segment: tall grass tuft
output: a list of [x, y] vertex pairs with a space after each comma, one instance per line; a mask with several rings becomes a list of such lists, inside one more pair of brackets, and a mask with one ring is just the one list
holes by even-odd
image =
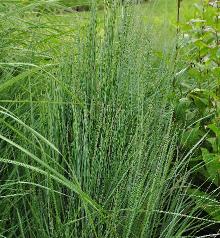
[[[169, 100], [172, 84], [172, 73], [164, 60], [156, 57], [152, 49], [153, 38], [148, 28], [137, 15], [137, 8], [131, 5], [121, 5], [113, 1], [103, 11], [104, 16], [100, 16], [94, 3], [89, 18], [89, 23], [79, 30], [73, 27], [72, 35], [45, 21], [44, 16], [30, 17], [30, 8], [26, 6], [27, 14], [22, 10], [3, 11], [1, 31], [2, 37], [0, 41], [5, 54], [1, 55], [0, 70], [0, 165], [0, 233], [2, 237], [126, 237], [161, 237], [165, 238], [180, 237], [195, 232], [201, 222], [209, 224], [209, 221], [198, 217], [198, 209], [187, 194], [189, 183], [187, 171], [188, 158], [180, 158], [177, 147], [178, 131], [173, 124], [173, 109]], [[22, 24], [16, 31], [13, 26], [17, 20]], [[57, 36], [59, 29], [62, 35]]]

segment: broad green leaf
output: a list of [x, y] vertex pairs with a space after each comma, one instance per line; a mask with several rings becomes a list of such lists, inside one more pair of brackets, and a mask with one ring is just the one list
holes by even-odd
[[186, 130], [183, 134], [182, 138], [181, 143], [184, 147], [189, 147], [190, 149], [190, 147], [198, 142], [202, 134], [199, 127], [194, 127], [196, 128], [193, 128]]
[[217, 142], [215, 137], [211, 137], [206, 140], [212, 145], [213, 152], [217, 152], [218, 148]]
[[207, 149], [203, 148], [202, 149], [202, 156], [203, 160], [205, 163], [206, 169], [208, 173], [209, 177], [207, 178], [217, 186], [219, 186], [220, 180], [219, 182], [220, 168], [220, 156], [216, 154], [212, 153], [210, 153]]
[[215, 124], [212, 124], [208, 125], [208, 128], [212, 130], [215, 134], [217, 138], [218, 137], [220, 140], [220, 128], [216, 126], [218, 125]]
[[218, 200], [213, 196], [208, 193], [202, 191], [198, 189], [189, 189], [188, 192], [193, 200], [195, 201], [196, 205], [202, 209], [206, 212], [213, 218], [217, 221], [220, 221], [220, 204]]

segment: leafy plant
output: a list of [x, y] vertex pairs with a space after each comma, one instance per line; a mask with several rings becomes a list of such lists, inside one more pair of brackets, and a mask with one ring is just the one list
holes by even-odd
[[220, 163], [220, 148], [219, 144], [220, 140], [220, 68], [220, 28], [219, 24], [220, 18], [220, 2], [203, 0], [195, 4], [195, 13], [194, 18], [189, 21], [187, 26], [183, 26], [184, 31], [182, 45], [184, 47], [182, 52], [187, 52], [185, 60], [189, 63], [180, 73], [187, 74], [187, 79], [178, 81], [181, 93], [184, 97], [180, 99], [176, 111], [178, 119], [185, 122], [187, 126], [181, 143], [183, 148], [188, 149], [194, 144], [202, 138], [202, 148], [194, 156], [194, 161], [197, 161], [197, 174], [195, 180], [200, 177], [203, 181], [207, 181], [214, 186], [215, 193], [211, 195], [202, 191], [202, 188], [196, 191], [197, 194], [208, 196], [215, 201], [215, 206], [207, 201], [209, 208], [203, 208], [210, 216], [219, 221], [220, 213], [218, 208], [216, 211], [216, 204], [220, 205], [217, 191], [220, 185], [219, 175]]

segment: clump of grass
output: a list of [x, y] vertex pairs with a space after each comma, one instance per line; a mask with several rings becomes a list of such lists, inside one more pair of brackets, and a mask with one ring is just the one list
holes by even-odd
[[[153, 237], [183, 237], [186, 232], [193, 234], [201, 220], [197, 216], [198, 210], [187, 194], [188, 184], [188, 176], [186, 172], [188, 158], [179, 158], [176, 144], [178, 132], [173, 126], [173, 109], [169, 102], [169, 97], [172, 85], [172, 74], [163, 61], [155, 58], [151, 45], [152, 37], [139, 18], [135, 18], [135, 8], [117, 5], [114, 1], [105, 11], [103, 27], [99, 25], [95, 4], [92, 8], [90, 20], [85, 29], [72, 37], [63, 35], [63, 43], [59, 51], [48, 50], [48, 41], [41, 41], [41, 48], [33, 36], [31, 45], [35, 46], [31, 54], [27, 53], [24, 63], [19, 56], [10, 62], [2, 58], [1, 73], [0, 144], [1, 177], [0, 192], [1, 196], [0, 207], [0, 229], [2, 237]], [[51, 58], [46, 64], [42, 59], [37, 62], [36, 57], [46, 49]], [[209, 224], [209, 220], [202, 220], [203, 224]], [[24, 50], [30, 45], [27, 40]], [[14, 74], [16, 68], [18, 76]]]

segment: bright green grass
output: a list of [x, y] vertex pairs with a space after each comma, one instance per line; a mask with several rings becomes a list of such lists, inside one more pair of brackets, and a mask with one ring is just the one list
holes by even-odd
[[194, 236], [199, 229], [211, 223], [207, 220], [201, 220], [198, 216], [199, 211], [187, 194], [189, 173], [185, 173], [190, 155], [181, 158], [178, 153], [177, 142], [180, 133], [173, 123], [173, 107], [169, 99], [172, 91], [173, 67], [173, 60], [164, 53], [159, 59], [153, 48], [153, 43], [157, 38], [151, 24], [146, 25], [137, 7], [112, 9], [103, 13], [103, 20], [93, 12], [83, 15], [42, 15], [34, 18], [29, 9], [13, 9], [12, 13], [7, 10], [2, 11], [1, 22], [0, 89], [0, 178], [0, 235], [4, 237], [108, 237], [112, 238], [119, 237], [154, 237], [173, 238], [183, 237], [185, 231]]

